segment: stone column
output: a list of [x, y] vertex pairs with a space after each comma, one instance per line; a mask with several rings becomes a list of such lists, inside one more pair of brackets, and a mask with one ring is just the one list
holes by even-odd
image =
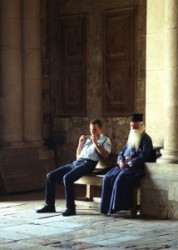
[[0, 33], [1, 33], [0, 37], [1, 71], [1, 111], [2, 109], [1, 117], [1, 141], [4, 146], [21, 146], [23, 137], [22, 124], [22, 118], [23, 114], [22, 110], [23, 104], [22, 96], [23, 98], [22, 87], [22, 73], [21, 69], [22, 65], [21, 54], [21, 0], [0, 0], [0, 24], [1, 22]]
[[164, 50], [165, 56], [165, 75], [164, 98], [164, 109], [165, 113], [163, 122], [165, 126], [164, 133], [164, 148], [161, 152], [162, 156], [158, 161], [158, 163], [178, 163], [178, 0], [165, 0], [165, 52]]
[[41, 112], [42, 98], [41, 81], [42, 83], [41, 74], [41, 47], [40, 14], [40, 0], [23, 0], [23, 31], [24, 53], [24, 138], [25, 142], [31, 144], [36, 145], [41, 144], [42, 136], [42, 116]]

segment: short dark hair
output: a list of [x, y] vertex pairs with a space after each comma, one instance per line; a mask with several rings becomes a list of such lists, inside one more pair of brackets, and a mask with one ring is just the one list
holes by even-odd
[[89, 122], [91, 123], [89, 124], [98, 125], [98, 127], [102, 127], [102, 123], [101, 120], [97, 119], [93, 119]]

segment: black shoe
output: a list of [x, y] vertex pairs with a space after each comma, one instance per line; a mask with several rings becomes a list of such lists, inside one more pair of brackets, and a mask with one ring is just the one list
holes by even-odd
[[47, 213], [50, 212], [48, 213], [56, 212], [55, 207], [53, 206], [45, 205], [43, 208], [36, 211], [38, 213]]
[[66, 209], [66, 211], [61, 214], [64, 216], [71, 216], [76, 215], [76, 211], [73, 209]]

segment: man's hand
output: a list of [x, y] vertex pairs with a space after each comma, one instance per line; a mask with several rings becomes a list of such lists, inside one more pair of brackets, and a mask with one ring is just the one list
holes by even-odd
[[86, 140], [85, 135], [81, 135], [79, 139], [78, 147], [77, 148], [76, 153], [76, 157], [79, 155], [82, 149], [83, 145], [84, 144]]
[[126, 162], [122, 160], [121, 159], [118, 163], [118, 164], [121, 169], [128, 168], [127, 162]]
[[86, 140], [85, 135], [81, 135], [79, 139], [79, 145], [83, 146], [83, 144], [84, 144]]
[[95, 145], [99, 144], [98, 143], [98, 136], [96, 134], [92, 134], [90, 138]]

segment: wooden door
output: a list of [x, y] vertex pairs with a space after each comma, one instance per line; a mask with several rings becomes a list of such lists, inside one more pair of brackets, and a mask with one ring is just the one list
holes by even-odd
[[134, 112], [135, 79], [136, 77], [135, 73], [136, 69], [136, 53], [135, 55], [136, 48], [135, 44], [136, 38], [136, 23], [135, 21], [136, 13], [135, 9], [132, 8], [128, 9], [113, 11], [108, 11], [104, 13], [104, 63], [103, 86], [103, 114], [109, 116], [122, 116]]
[[65, 17], [61, 17], [59, 21], [59, 76], [59, 89], [58, 112], [58, 116], [68, 116], [70, 115], [75, 116], [86, 115], [86, 20], [87, 18], [85, 14], [70, 16]]

